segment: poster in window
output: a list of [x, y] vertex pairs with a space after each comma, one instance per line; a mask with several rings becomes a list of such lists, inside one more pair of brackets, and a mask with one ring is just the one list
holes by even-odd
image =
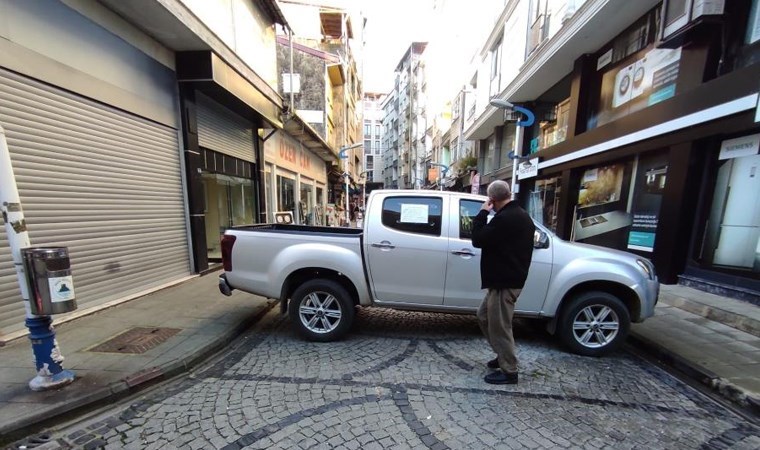
[[632, 221], [631, 214], [627, 212], [627, 188], [630, 183], [630, 172], [624, 162], [587, 169], [581, 176], [577, 203], [574, 215], [572, 235], [574, 240], [619, 249], [625, 248], [628, 231]]
[[675, 96], [680, 65], [681, 48], [676, 49], [652, 49], [640, 52], [630, 60], [629, 64], [616, 67], [603, 74], [598, 117], [596, 119], [596, 126], [602, 125]]
[[662, 198], [667, 178], [668, 163], [666, 154], [658, 154], [643, 157], [639, 159], [634, 184], [631, 203], [632, 225], [629, 232], [627, 249], [649, 252], [653, 252], [656, 235], [656, 230], [659, 219]]

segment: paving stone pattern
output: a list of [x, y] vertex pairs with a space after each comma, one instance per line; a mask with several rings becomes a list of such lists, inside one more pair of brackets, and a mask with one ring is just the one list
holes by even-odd
[[86, 448], [162, 449], [167, 448], [262, 449], [266, 448], [369, 449], [590, 448], [640, 449], [707, 448], [760, 449], [760, 429], [723, 408], [657, 368], [623, 352], [604, 358], [587, 358], [565, 353], [531, 322], [519, 323], [516, 330], [520, 362], [520, 383], [515, 386], [491, 386], [484, 383], [485, 362], [493, 357], [481, 335], [474, 317], [381, 310], [359, 310], [356, 327], [344, 342], [310, 343], [298, 339], [286, 319], [273, 312], [233, 350], [220, 361], [171, 386], [145, 396], [125, 410], [68, 432], [59, 441]]

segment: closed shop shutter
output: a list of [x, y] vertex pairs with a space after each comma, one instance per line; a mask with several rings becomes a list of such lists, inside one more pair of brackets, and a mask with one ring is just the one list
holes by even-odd
[[[179, 156], [176, 130], [132, 115], [10, 72], [0, 69], [0, 121], [5, 129], [13, 166], [31, 240], [33, 246], [61, 245], [69, 248], [79, 310], [116, 300], [188, 276], [190, 271]], [[23, 328], [24, 310], [4, 230], [0, 239], [0, 335]]]
[[255, 162], [252, 124], [246, 120], [201, 93], [196, 92], [197, 110], [198, 135], [200, 146], [212, 150], [250, 162]]

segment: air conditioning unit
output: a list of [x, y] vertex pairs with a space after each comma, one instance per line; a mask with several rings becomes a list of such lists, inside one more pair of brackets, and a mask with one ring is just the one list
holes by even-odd
[[684, 44], [696, 30], [707, 24], [720, 23], [723, 18], [725, 7], [725, 0], [664, 0], [662, 7], [659, 47], [676, 48]]

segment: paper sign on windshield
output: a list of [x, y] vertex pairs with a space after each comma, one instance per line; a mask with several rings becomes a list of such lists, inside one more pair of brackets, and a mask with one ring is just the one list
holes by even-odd
[[420, 204], [401, 204], [401, 212], [400, 223], [428, 223], [429, 218], [428, 209], [428, 205]]

